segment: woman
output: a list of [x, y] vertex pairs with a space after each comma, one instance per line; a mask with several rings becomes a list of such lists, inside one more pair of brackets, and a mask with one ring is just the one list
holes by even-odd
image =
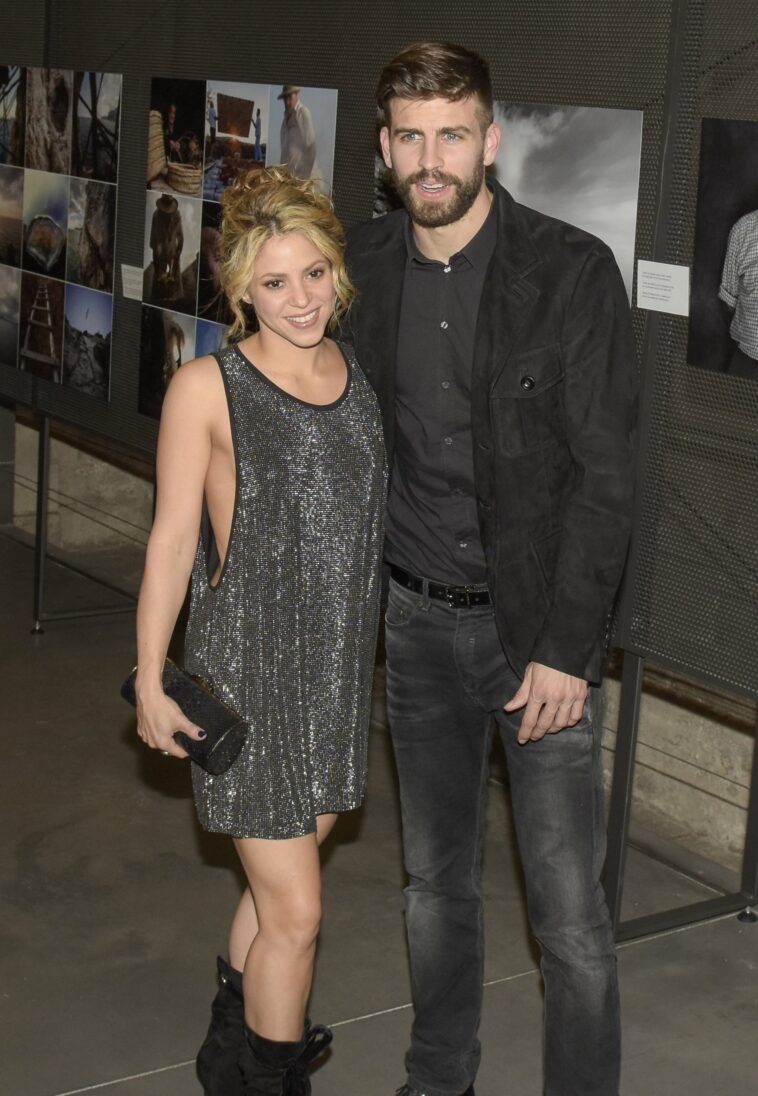
[[[222, 985], [214, 1002], [211, 1026], [198, 1058], [198, 1072], [206, 1094], [308, 1094], [307, 1065], [332, 1039], [327, 1029], [306, 1027], [305, 1015], [320, 919], [319, 845], [331, 830], [339, 812], [356, 808], [363, 798], [372, 671], [378, 614], [378, 572], [385, 487], [385, 463], [378, 409], [372, 391], [353, 358], [324, 335], [348, 307], [353, 292], [343, 264], [341, 228], [326, 197], [310, 182], [275, 169], [251, 172], [224, 191], [220, 250], [222, 287], [235, 318], [232, 336], [255, 324], [257, 331], [218, 353], [184, 364], [171, 382], [164, 402], [157, 454], [158, 497], [138, 609], [138, 728], [145, 743], [174, 757], [185, 756], [173, 733], [203, 737], [161, 689], [161, 667], [191, 571], [193, 592], [185, 648], [185, 669], [213, 680], [216, 692], [250, 722], [243, 752], [225, 775], [210, 776], [193, 764], [193, 786], [199, 821], [206, 830], [232, 835], [248, 882], [231, 925], [228, 965], [219, 959]], [[197, 536], [205, 501], [216, 551], [207, 553]]]

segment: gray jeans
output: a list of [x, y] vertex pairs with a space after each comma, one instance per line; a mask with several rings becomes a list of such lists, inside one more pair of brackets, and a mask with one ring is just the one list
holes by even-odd
[[427, 1096], [460, 1096], [474, 1080], [481, 1054], [477, 1033], [481, 1013], [484, 950], [481, 866], [492, 728], [498, 726], [507, 754], [514, 821], [526, 883], [529, 920], [540, 947], [545, 993], [545, 1096], [618, 1096], [620, 1061], [620, 1017], [614, 941], [600, 880], [605, 851], [600, 755], [600, 691], [591, 688], [583, 719], [574, 727], [520, 747], [515, 738], [522, 713], [506, 716], [501, 709], [520, 684], [503, 655], [491, 607], [455, 609], [391, 583], [386, 622], [388, 714], [400, 785], [405, 865], [409, 878], [405, 899], [415, 1018], [406, 1062], [409, 1083]]

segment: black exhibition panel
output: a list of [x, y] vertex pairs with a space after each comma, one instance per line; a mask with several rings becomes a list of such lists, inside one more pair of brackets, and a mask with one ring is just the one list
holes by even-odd
[[[758, 697], [758, 517], [754, 500], [758, 470], [758, 383], [716, 370], [689, 365], [696, 348], [688, 349], [688, 317], [655, 316], [655, 334], [644, 360], [646, 389], [641, 427], [642, 451], [634, 545], [628, 575], [628, 602], [622, 646], [749, 696]], [[672, 132], [670, 187], [657, 260], [689, 266], [693, 263], [702, 133], [710, 137], [709, 119], [758, 120], [758, 6], [751, 0], [688, 3], [681, 31], [682, 52], [676, 62], [676, 110]], [[714, 264], [708, 298], [693, 296], [692, 309], [719, 308], [717, 293], [721, 264]]]

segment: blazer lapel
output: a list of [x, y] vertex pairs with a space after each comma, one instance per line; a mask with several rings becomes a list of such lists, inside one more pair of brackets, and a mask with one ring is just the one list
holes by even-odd
[[539, 290], [528, 280], [528, 275], [542, 260], [520, 218], [517, 205], [503, 188], [496, 185], [498, 242], [486, 276], [477, 322], [475, 341], [473, 388], [476, 392], [489, 393], [504, 368], [514, 348], [518, 346], [520, 335], [530, 321], [539, 296]]

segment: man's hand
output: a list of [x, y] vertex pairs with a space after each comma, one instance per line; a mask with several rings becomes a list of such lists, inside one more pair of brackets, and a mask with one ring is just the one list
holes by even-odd
[[505, 712], [512, 712], [525, 707], [517, 740], [522, 745], [531, 740], [538, 740], [548, 733], [556, 733], [567, 727], [575, 725], [582, 717], [588, 687], [586, 681], [538, 663], [529, 663], [526, 668], [523, 681], [517, 692], [504, 706]]

